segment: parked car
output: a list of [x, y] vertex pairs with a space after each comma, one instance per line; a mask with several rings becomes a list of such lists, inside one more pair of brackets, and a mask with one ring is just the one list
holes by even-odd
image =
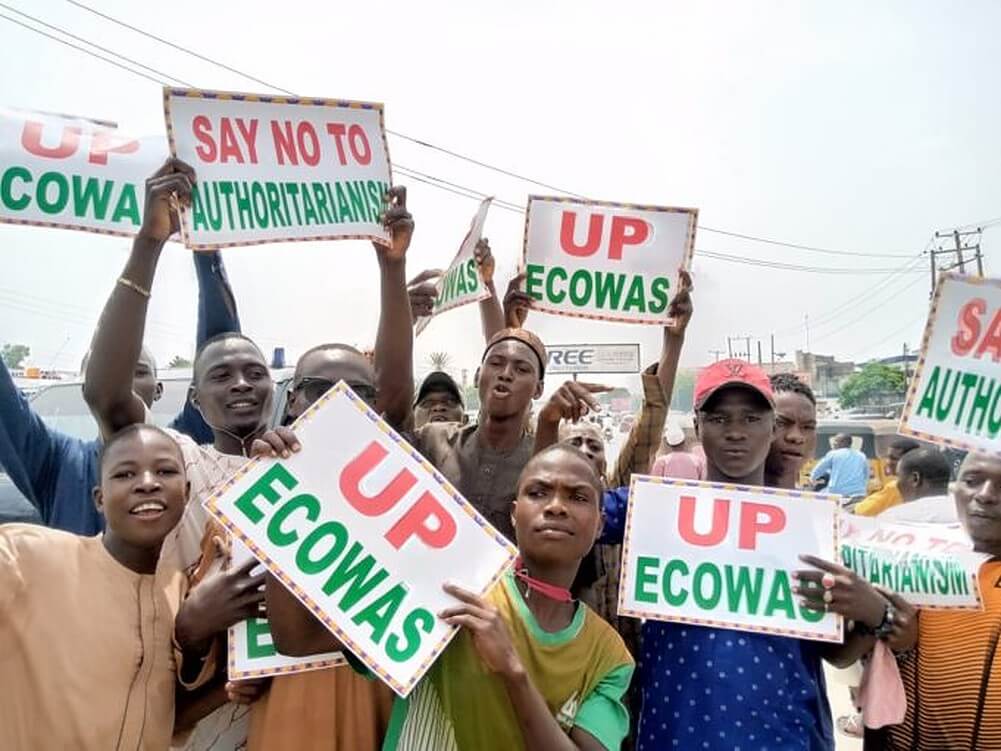
[[[97, 424], [83, 398], [81, 380], [57, 382], [35, 393], [29, 400], [32, 408], [48, 426], [68, 435], [87, 441], [96, 439], [98, 435]], [[160, 372], [160, 380], [163, 385], [163, 395], [152, 406], [151, 411], [154, 423], [166, 427], [183, 408], [191, 378], [191, 370], [171, 370]], [[13, 522], [42, 522], [33, 505], [20, 493], [0, 466], [0, 523]], [[291, 379], [292, 369], [272, 370], [272, 376], [276, 384], [276, 392], [272, 421], [283, 412], [286, 399], [287, 386]]]

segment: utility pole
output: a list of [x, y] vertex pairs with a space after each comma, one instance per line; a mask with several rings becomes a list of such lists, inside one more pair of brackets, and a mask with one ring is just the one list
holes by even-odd
[[747, 362], [751, 362], [751, 355], [750, 338], [748, 335], [745, 339], [745, 347], [746, 345], [745, 354], [745, 358]]
[[763, 361], [762, 360], [762, 350], [761, 341], [759, 338], [757, 341], [757, 355], [758, 365], [761, 366]]
[[[982, 228], [978, 227], [970, 230], [963, 230], [955, 229], [950, 232], [936, 232], [934, 236], [938, 240], [949, 239], [953, 240], [954, 248], [937, 247], [929, 252], [932, 278], [932, 291], [936, 283], [938, 272], [959, 269], [960, 273], [966, 274], [966, 265], [968, 260], [964, 253], [969, 252], [973, 254], [969, 260], [976, 261], [977, 273], [981, 278], [984, 274], [983, 259], [980, 244]], [[955, 263], [938, 264], [936, 260], [938, 256], [955, 256]], [[970, 242], [966, 238], [975, 238]]]
[[775, 338], [774, 333], [770, 335], [771, 362], [773, 373], [775, 366]]
[[731, 337], [727, 335], [727, 346], [728, 358], [731, 359], [733, 358], [733, 354]]

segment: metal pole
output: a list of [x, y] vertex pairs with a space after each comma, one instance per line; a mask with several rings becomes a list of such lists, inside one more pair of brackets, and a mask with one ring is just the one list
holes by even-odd
[[955, 229], [953, 234], [956, 247], [957, 258], [960, 269], [960, 273], [965, 274], [965, 262], [963, 254], [963, 249], [959, 232], [959, 231]]
[[979, 243], [975, 248], [976, 255], [975, 259], [977, 263], [978, 276], [982, 277], [984, 276], [983, 261], [983, 257], [981, 251]]
[[727, 336], [727, 344], [728, 358], [733, 359], [733, 354], [731, 338], [730, 336]]
[[760, 338], [757, 342], [757, 353], [758, 365], [761, 366], [762, 364], [762, 348]]
[[748, 362], [752, 362], [751, 361], [750, 336], [746, 336], [745, 339], [746, 348], [745, 353], [745, 358]]

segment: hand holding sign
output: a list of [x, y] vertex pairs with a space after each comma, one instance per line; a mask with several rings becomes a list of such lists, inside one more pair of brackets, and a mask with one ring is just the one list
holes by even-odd
[[378, 242], [372, 242], [379, 256], [392, 261], [399, 261], [403, 259], [410, 245], [415, 224], [412, 216], [407, 209], [406, 202], [407, 192], [405, 186], [396, 186], [391, 188], [384, 198], [388, 207], [382, 215], [382, 222], [384, 227], [390, 234], [390, 244], [388, 248]]
[[670, 320], [665, 327], [665, 331], [668, 335], [676, 337], [683, 337], [693, 313], [693, 306], [691, 296], [693, 289], [691, 277], [688, 271], [680, 270], [679, 275], [679, 288], [669, 307]]
[[820, 570], [799, 570], [792, 574], [797, 583], [793, 588], [793, 593], [801, 597], [801, 606], [820, 612], [832, 612], [874, 628], [882, 623], [887, 600], [873, 587], [847, 568], [812, 555], [802, 555], [800, 560]]
[[585, 416], [591, 411], [600, 411], [601, 407], [593, 395], [610, 391], [612, 387], [598, 384], [594, 384], [575, 381], [567, 381], [555, 391], [539, 415], [539, 421], [558, 424], [561, 420], [566, 419], [576, 422]]
[[[264, 600], [264, 573], [254, 575], [250, 573], [259, 563], [252, 559], [239, 567], [226, 571], [219, 571], [203, 580], [193, 588], [180, 609], [175, 620], [175, 632], [177, 640], [182, 647], [204, 653], [207, 649], [207, 643], [216, 634], [224, 631], [238, 622], [257, 615]], [[219, 548], [223, 544], [216, 537], [213, 541]]]
[[195, 180], [195, 171], [180, 159], [170, 158], [146, 181], [145, 207], [139, 237], [162, 243], [179, 230], [178, 206], [190, 206], [193, 187]]
[[482, 598], [463, 588], [453, 584], [444, 584], [444, 591], [459, 600], [460, 604], [444, 609], [439, 613], [439, 617], [450, 625], [464, 627], [469, 631], [478, 654], [489, 670], [503, 676], [514, 676], [523, 672], [523, 666], [515, 649], [505, 622], [496, 608]]
[[533, 299], [521, 288], [526, 278], [526, 274], [523, 270], [510, 280], [503, 302], [505, 325], [509, 328], [523, 328]]
[[408, 282], [407, 289], [411, 310], [411, 316], [416, 321], [419, 317], [430, 316], [433, 312], [435, 300], [437, 295], [436, 280], [445, 273], [440, 269], [430, 269], [422, 272]]
[[487, 238], [481, 238], [477, 243], [474, 250], [474, 257], [482, 280], [485, 285], [489, 285], [492, 283], [496, 265]]

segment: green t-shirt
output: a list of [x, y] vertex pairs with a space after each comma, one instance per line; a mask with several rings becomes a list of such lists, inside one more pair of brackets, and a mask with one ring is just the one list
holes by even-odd
[[[633, 673], [634, 663], [619, 635], [587, 606], [580, 603], [570, 625], [556, 633], [545, 632], [535, 620], [509, 572], [486, 598], [497, 607], [508, 626], [515, 646], [531, 680], [566, 733], [576, 726], [588, 732], [611, 751], [617, 751], [627, 733], [629, 720], [623, 699]], [[523, 748], [520, 728], [502, 681], [484, 666], [467, 631], [461, 630], [407, 699], [396, 699], [384, 747], [384, 751], [510, 751]]]

